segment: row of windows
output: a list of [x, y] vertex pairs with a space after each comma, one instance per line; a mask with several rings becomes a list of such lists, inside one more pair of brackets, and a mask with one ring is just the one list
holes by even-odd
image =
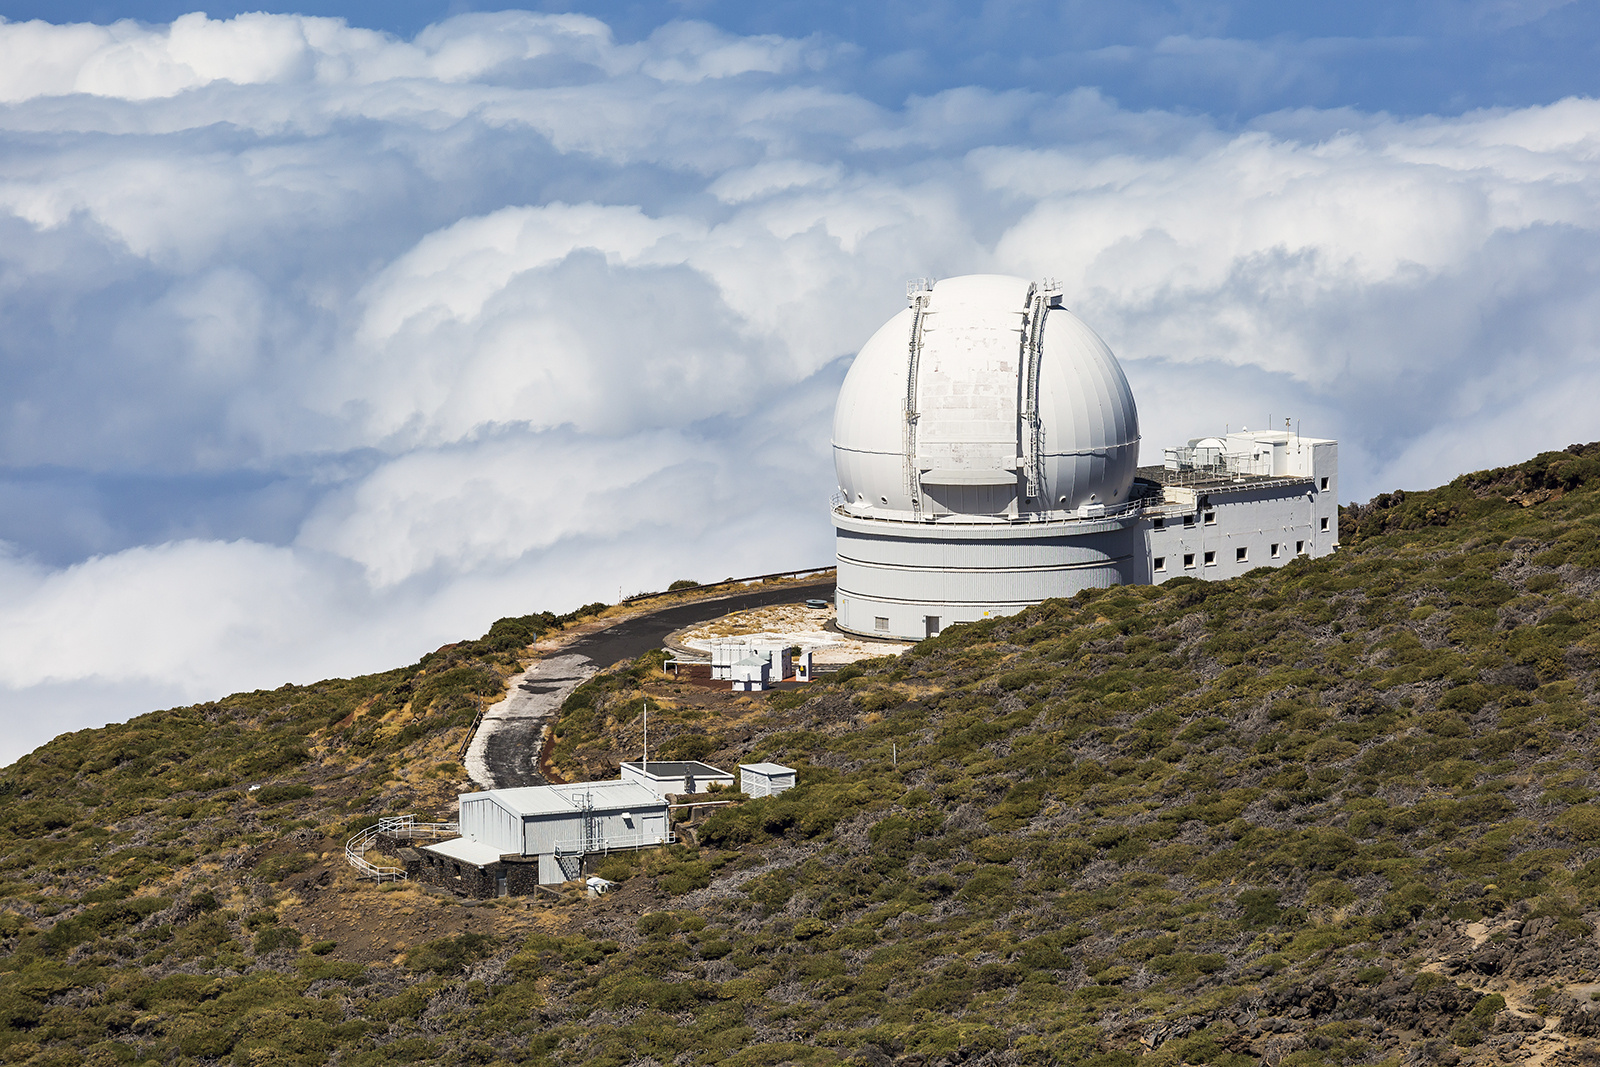
[[[1235, 551], [1235, 563], [1249, 562], [1248, 547], [1237, 547]], [[1153, 557], [1153, 570], [1158, 573], [1164, 573], [1167, 569], [1165, 556]], [[1195, 569], [1196, 553], [1185, 553], [1183, 557], [1183, 569]], [[1204, 566], [1216, 566], [1216, 551], [1205, 551], [1202, 557]], [[1283, 546], [1273, 542], [1270, 546], [1270, 556], [1274, 559], [1280, 558]], [[1295, 555], [1302, 555], [1305, 551], [1305, 540], [1295, 541]]]
[[[1203, 524], [1209, 526], [1216, 525], [1215, 511], [1208, 511], [1204, 513]], [[1319, 520], [1319, 532], [1327, 532], [1330, 527], [1330, 518], [1324, 517]], [[1153, 529], [1158, 530], [1165, 529], [1166, 521], [1161, 516], [1153, 519]], [[1191, 529], [1194, 525], [1194, 515], [1184, 515], [1183, 520], [1183, 526]]]

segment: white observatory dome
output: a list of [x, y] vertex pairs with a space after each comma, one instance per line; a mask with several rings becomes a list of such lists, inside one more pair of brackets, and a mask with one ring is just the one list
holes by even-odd
[[1088, 504], [1114, 509], [1127, 502], [1138, 459], [1138, 420], [1132, 392], [1111, 350], [1088, 326], [1061, 305], [1059, 295], [1018, 277], [975, 275], [943, 280], [912, 294], [912, 306], [893, 317], [862, 347], [841, 388], [832, 429], [836, 472], [846, 511], [864, 517], [910, 520], [963, 516], [988, 517], [988, 521], [1069, 514]]

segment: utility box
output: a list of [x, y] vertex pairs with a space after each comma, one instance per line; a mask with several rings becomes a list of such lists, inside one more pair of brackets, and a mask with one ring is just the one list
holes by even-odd
[[796, 783], [796, 771], [792, 768], [768, 762], [739, 766], [741, 791], [752, 798], [776, 795], [794, 787]]

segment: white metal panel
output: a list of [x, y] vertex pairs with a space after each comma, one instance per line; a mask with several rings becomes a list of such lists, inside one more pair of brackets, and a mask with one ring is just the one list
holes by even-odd
[[520, 835], [517, 815], [498, 802], [493, 792], [461, 795], [459, 823], [463, 837], [488, 845], [503, 853], [517, 852], [520, 847]]
[[993, 478], [1010, 469], [1015, 487], [1018, 450], [1018, 385], [1022, 353], [1023, 327], [1030, 284], [1021, 278], [978, 275], [949, 279], [935, 285], [926, 324], [917, 384], [917, 458], [919, 469], [982, 473]]
[[1047, 313], [1040, 373], [1040, 411], [1043, 422], [1047, 503], [1070, 511], [1089, 501], [1112, 505], [1125, 503], [1138, 461], [1139, 428], [1135, 401], [1123, 371], [1105, 341], [1066, 308], [1054, 308]]
[[482, 867], [498, 862], [504, 853], [497, 847], [463, 837], [422, 845], [422, 849], [455, 861], [469, 863], [475, 866]]
[[581, 813], [575, 811], [569, 814], [551, 814], [528, 817], [524, 823], [524, 838], [522, 849], [524, 855], [542, 855], [556, 851], [558, 842], [582, 836], [583, 824]]
[[793, 787], [796, 773], [793, 769], [770, 763], [740, 766], [740, 790], [753, 798], [775, 795]]

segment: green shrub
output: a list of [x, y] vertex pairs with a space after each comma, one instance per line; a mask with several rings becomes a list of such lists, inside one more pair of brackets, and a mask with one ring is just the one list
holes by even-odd
[[1553, 820], [1555, 828], [1566, 835], [1580, 841], [1589, 841], [1600, 839], [1600, 807], [1584, 804], [1571, 807]]
[[1236, 902], [1240, 910], [1242, 920], [1248, 928], [1261, 928], [1278, 923], [1283, 915], [1283, 911], [1279, 906], [1280, 892], [1275, 889], [1248, 889], [1240, 892], [1236, 898]]
[[414, 972], [433, 972], [440, 975], [453, 975], [461, 973], [470, 964], [490, 954], [496, 946], [496, 940], [488, 935], [468, 932], [460, 935], [429, 941], [405, 953], [405, 965]]
[[293, 800], [305, 799], [313, 795], [313, 789], [308, 785], [297, 783], [284, 783], [264, 786], [252, 794], [257, 803], [264, 806], [271, 805]]
[[254, 952], [259, 955], [281, 950], [292, 950], [298, 948], [301, 942], [301, 936], [297, 930], [287, 926], [273, 925], [262, 928], [256, 935], [254, 941]]
[[643, 937], [655, 939], [665, 938], [678, 931], [680, 925], [678, 916], [670, 912], [652, 912], [641, 916], [635, 925], [638, 931]]

